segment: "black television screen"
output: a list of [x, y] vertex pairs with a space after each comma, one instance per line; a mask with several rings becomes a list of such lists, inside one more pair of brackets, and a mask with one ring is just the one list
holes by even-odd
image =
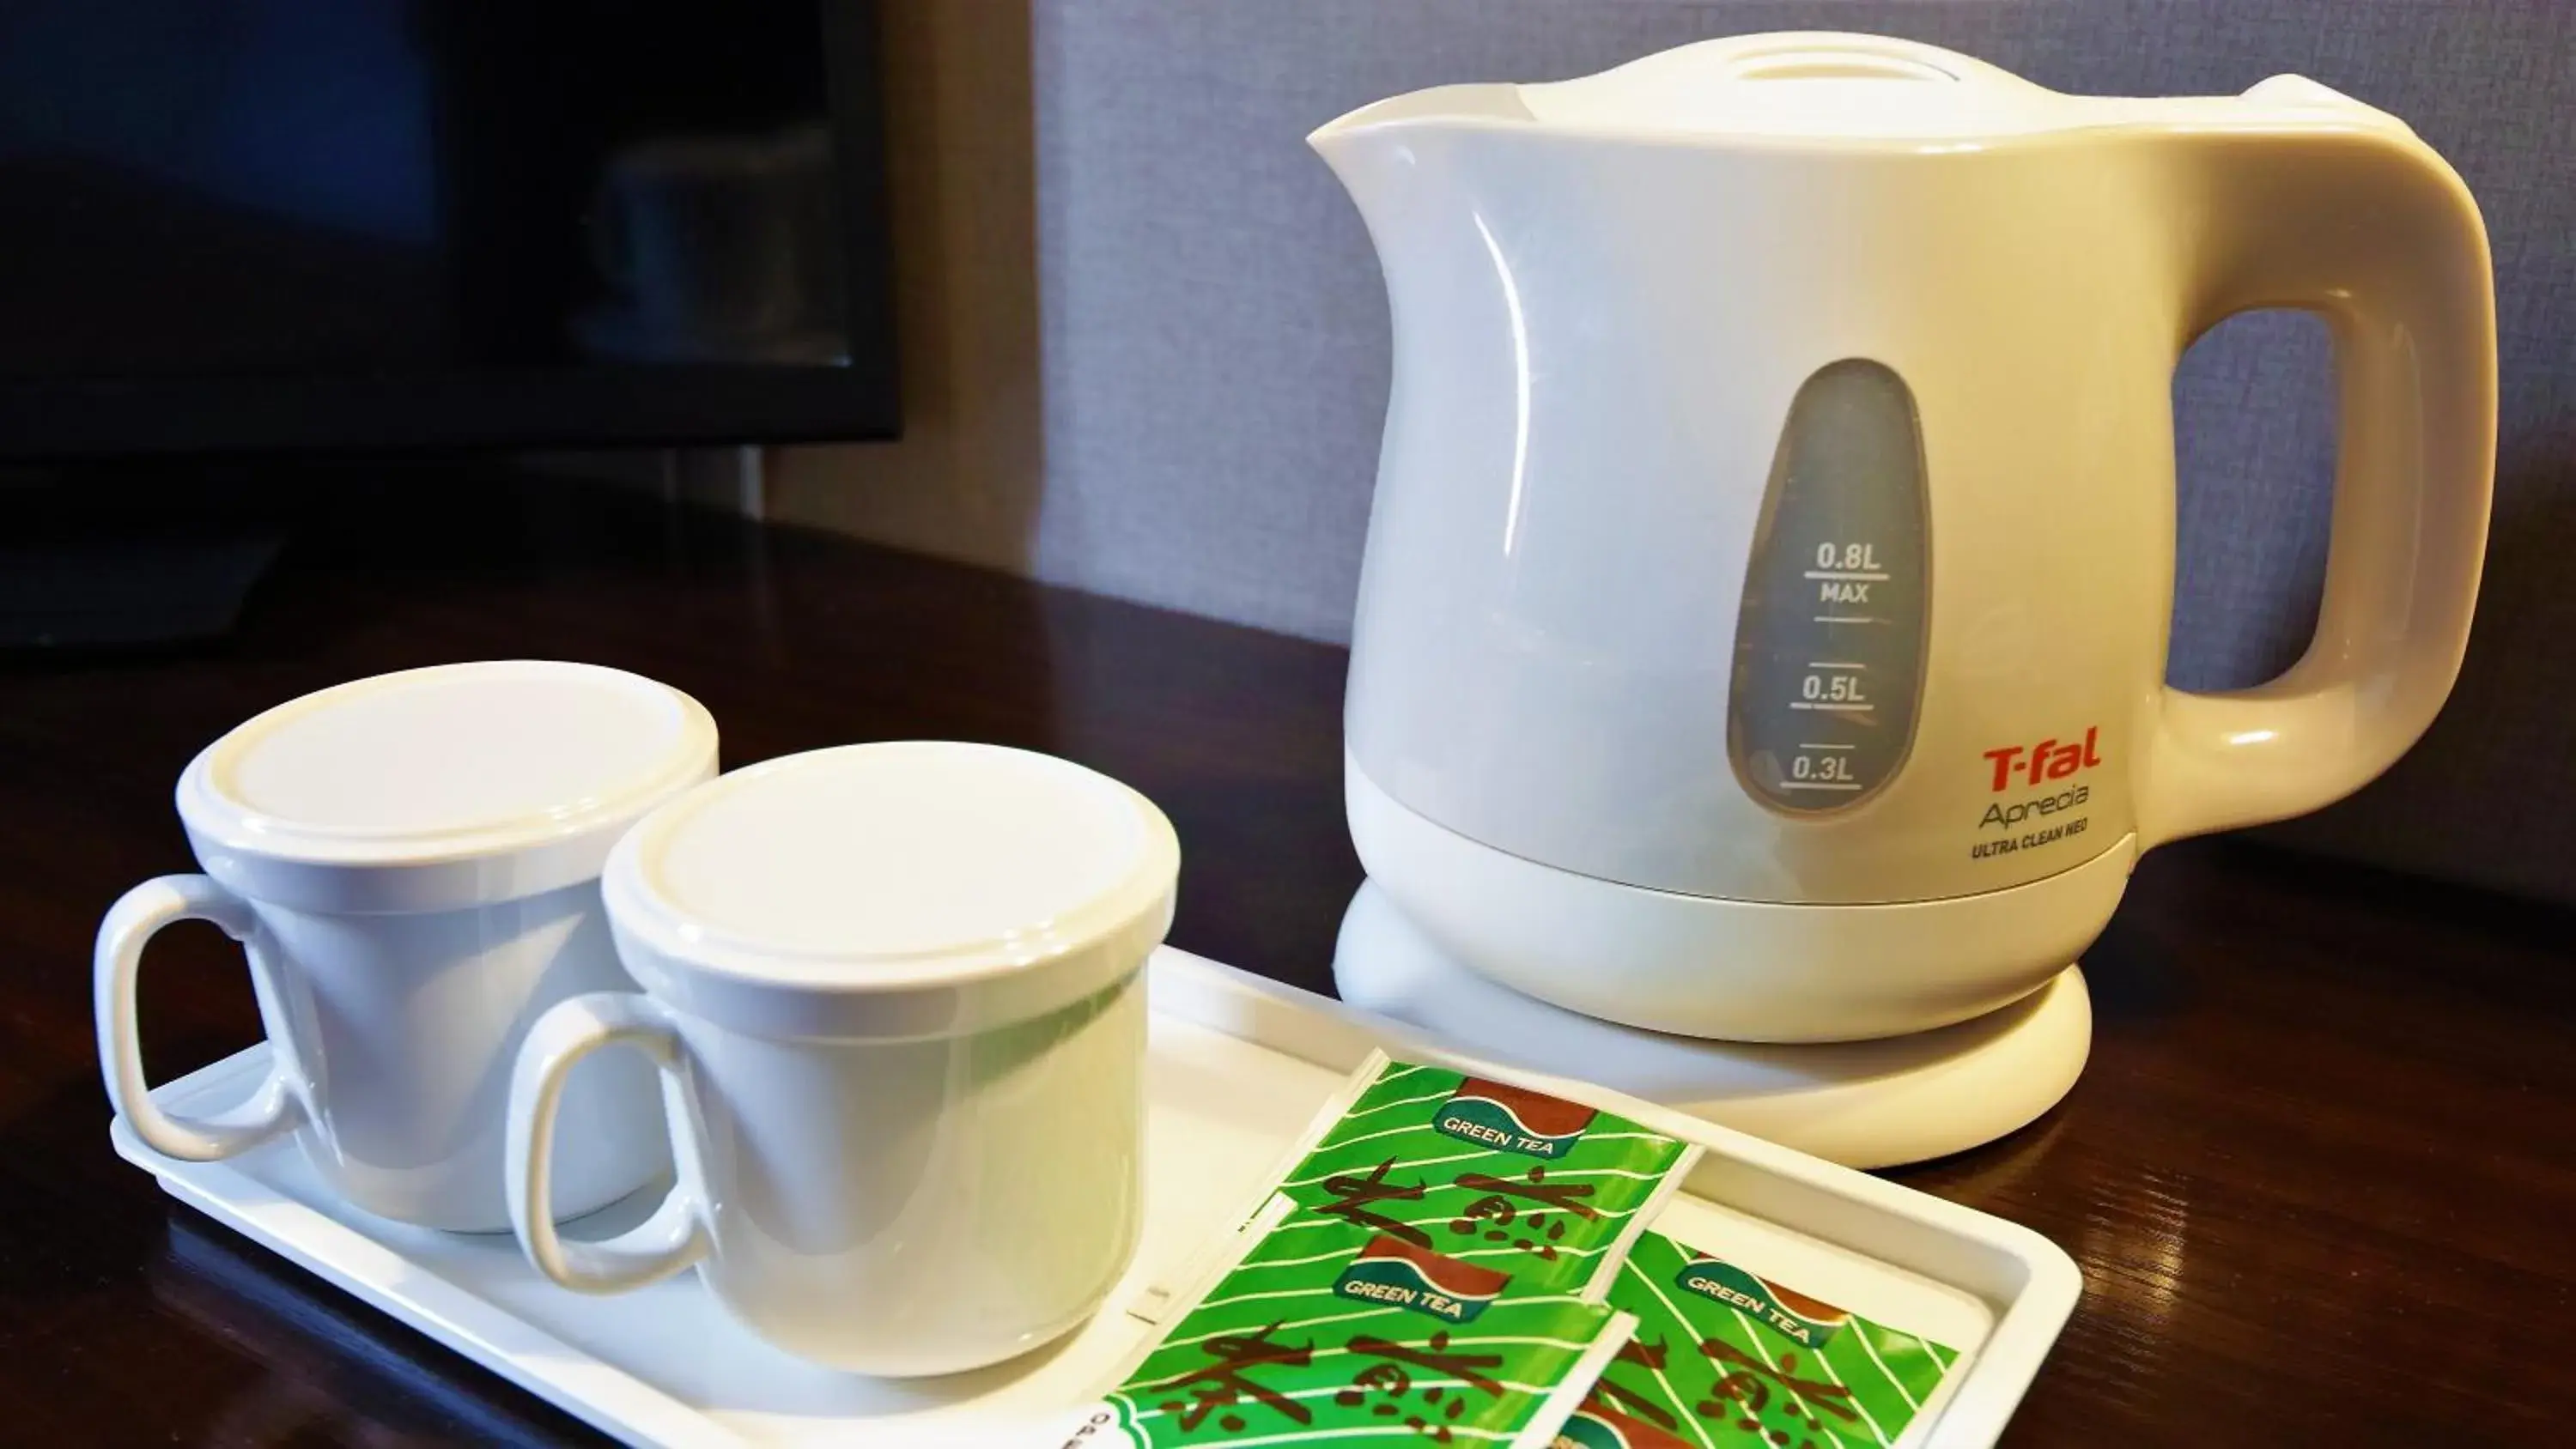
[[897, 421], [885, 275], [873, 13], [867, 0], [11, 0], [0, 8], [0, 456], [884, 437]]

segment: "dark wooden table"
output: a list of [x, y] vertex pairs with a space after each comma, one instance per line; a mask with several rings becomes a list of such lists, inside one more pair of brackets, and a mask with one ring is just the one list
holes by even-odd
[[[1321, 990], [1338, 917], [1360, 874], [1341, 823], [1338, 730], [1344, 659], [1338, 650], [792, 532], [762, 530], [568, 486], [346, 484], [310, 515], [233, 639], [144, 655], [0, 660], [0, 1443], [269, 1445], [596, 1442], [586, 1427], [178, 1206], [111, 1154], [92, 1044], [87, 956], [98, 915], [131, 882], [191, 866], [169, 793], [186, 758], [230, 724], [293, 695], [350, 677], [459, 658], [536, 655], [592, 660], [664, 678], [703, 699], [721, 723], [728, 766], [822, 745], [905, 735], [990, 740], [1057, 751], [1132, 781], [1167, 808], [1185, 844], [1178, 945]], [[2150, 856], [2110, 932], [2087, 958], [2099, 1022], [2093, 1064], [2066, 1104], [1993, 1147], [1896, 1174], [1917, 1187], [2039, 1228], [2080, 1260], [2087, 1293], [2008, 1438], [2019, 1445], [2576, 1444], [2576, 991], [2570, 914], [2211, 840]], [[244, 1046], [258, 1034], [243, 969], [211, 928], [183, 927], [158, 944], [145, 988], [148, 1049], [162, 1079]]]

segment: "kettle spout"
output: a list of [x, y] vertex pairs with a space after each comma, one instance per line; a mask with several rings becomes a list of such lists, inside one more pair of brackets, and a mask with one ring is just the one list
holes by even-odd
[[1419, 169], [1425, 156], [1415, 143], [1440, 132], [1528, 123], [1535, 118], [1519, 99], [1519, 87], [1507, 83], [1437, 87], [1391, 98], [1349, 112], [1312, 132], [1306, 139], [1341, 182], [1372, 231], [1383, 242], [1382, 226], [1401, 226], [1408, 199], [1418, 201]]
[[1508, 84], [1465, 84], [1430, 88], [1386, 99], [1353, 110], [1319, 127], [1307, 137], [1309, 145], [1348, 182], [1347, 162], [1357, 153], [1373, 149], [1373, 144], [1429, 126], [1476, 121], [1528, 122], [1535, 118], [1519, 98], [1519, 86]]

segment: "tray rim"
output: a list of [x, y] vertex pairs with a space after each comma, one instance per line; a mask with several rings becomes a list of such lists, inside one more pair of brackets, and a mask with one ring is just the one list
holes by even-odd
[[[1491, 1062], [1391, 1019], [1168, 946], [1157, 949], [1147, 966], [1150, 1008], [1318, 1065], [1348, 1072], [1371, 1048], [1572, 1094], [1708, 1149], [1702, 1165], [1740, 1165], [1980, 1247], [2020, 1266], [2024, 1281], [2004, 1300], [1969, 1289], [1995, 1308], [1994, 1323], [1921, 1441], [1923, 1449], [1979, 1449], [1998, 1438], [2082, 1295], [2082, 1276], [2072, 1257], [2051, 1240], [2019, 1224], [1590, 1083]], [[690, 1449], [738, 1449], [755, 1442], [634, 1374], [591, 1357], [506, 1308], [432, 1273], [414, 1272], [396, 1240], [410, 1230], [388, 1223], [381, 1238], [295, 1201], [228, 1162], [188, 1163], [162, 1157], [140, 1143], [120, 1117], [109, 1128], [116, 1153], [155, 1176], [169, 1195], [586, 1423], [627, 1442]], [[262, 1042], [152, 1090], [165, 1105], [179, 1105], [264, 1069], [268, 1047]]]

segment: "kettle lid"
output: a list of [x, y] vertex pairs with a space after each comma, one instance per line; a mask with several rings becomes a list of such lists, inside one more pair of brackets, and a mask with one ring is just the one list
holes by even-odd
[[1535, 122], [1572, 128], [1683, 135], [1716, 133], [1783, 138], [1929, 139], [2041, 131], [2078, 123], [2087, 98], [2055, 93], [1988, 63], [1939, 47], [1881, 36], [1828, 32], [1789, 32], [1722, 38], [1666, 50], [1587, 77], [1517, 86], [1519, 99]]
[[2241, 123], [2292, 115], [2312, 121], [2323, 111], [2343, 121], [2404, 131], [2403, 123], [2301, 77], [2276, 76], [2238, 97], [2143, 98], [2071, 95], [2050, 90], [1983, 61], [1941, 47], [1888, 37], [1836, 32], [1784, 32], [1713, 39], [1663, 51], [1590, 76], [1510, 87], [1517, 109], [1541, 126], [1651, 138], [1938, 142], [2140, 122]]

